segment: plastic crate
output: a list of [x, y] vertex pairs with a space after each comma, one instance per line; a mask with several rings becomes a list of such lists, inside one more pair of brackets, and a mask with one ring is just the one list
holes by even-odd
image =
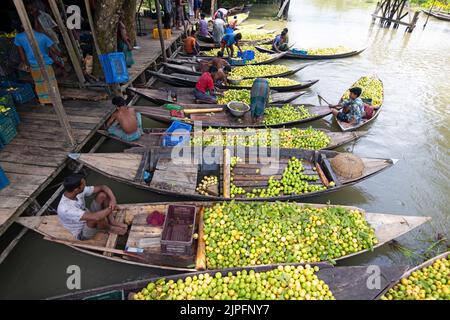
[[[172, 30], [170, 29], [162, 29], [163, 36], [164, 37], [162, 38], [166, 40], [171, 39], [172, 35]], [[154, 28], [153, 31], [153, 39], [159, 39], [159, 30], [158, 28]]]
[[14, 104], [12, 97], [10, 95], [6, 95], [1, 97], [0, 98], [0, 106], [3, 106], [10, 109], [10, 110], [4, 112], [0, 112], [0, 118], [4, 117], [8, 117], [13, 120], [13, 121], [16, 126], [20, 123], [20, 119]]
[[27, 83], [19, 83], [11, 81], [0, 81], [0, 96], [10, 95], [16, 103], [25, 103], [35, 98], [35, 94], [31, 85]]
[[115, 52], [111, 53], [100, 55], [100, 60], [105, 76], [105, 80], [107, 84], [113, 84], [124, 83], [128, 82], [129, 78], [128, 70], [127, 68], [125, 56], [123, 52]]
[[254, 59], [255, 57], [255, 52], [251, 50], [247, 50], [242, 52], [238, 52], [237, 56], [245, 60], [249, 61]]
[[0, 119], [0, 140], [3, 145], [6, 145], [10, 143], [14, 138], [17, 134], [16, 128], [13, 121], [8, 117], [4, 117]]
[[193, 235], [195, 230], [196, 216], [196, 206], [186, 206], [170, 205], [168, 208], [168, 212], [164, 224], [161, 240], [161, 249], [162, 253], [172, 255], [179, 255], [184, 256], [193, 254]]
[[10, 182], [2, 168], [0, 166], [0, 190], [9, 185]]
[[[174, 121], [169, 128], [165, 131], [168, 134], [165, 134], [163, 139], [162, 144], [165, 147], [171, 147], [183, 144], [184, 142], [189, 141], [190, 137], [190, 133], [192, 130], [192, 125], [186, 124], [178, 121]], [[176, 133], [174, 134], [172, 136], [172, 133]]]

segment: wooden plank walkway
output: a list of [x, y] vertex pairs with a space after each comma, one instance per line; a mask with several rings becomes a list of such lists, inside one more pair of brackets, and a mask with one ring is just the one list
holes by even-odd
[[55, 113], [52, 107], [46, 107], [30, 105], [17, 106], [21, 122], [18, 127], [18, 134], [15, 139], [0, 152], [0, 165], [5, 171], [10, 181], [10, 185], [0, 191], [0, 236], [41, 192], [45, 189], [53, 179], [66, 165], [68, 152], [78, 152], [112, 113], [113, 109], [108, 99], [99, 102], [81, 101], [65, 101], [64, 106], [78, 143], [74, 149], [66, 143]]

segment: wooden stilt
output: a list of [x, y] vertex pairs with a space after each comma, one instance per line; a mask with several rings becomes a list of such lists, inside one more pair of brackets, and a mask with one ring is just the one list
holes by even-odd
[[[374, 13], [372, 15], [372, 23], [376, 23], [376, 19], [379, 19], [381, 27], [389, 28], [392, 24], [394, 29], [398, 29], [399, 25], [404, 25], [407, 27], [406, 31], [410, 32], [414, 29], [418, 19], [419, 12], [415, 12], [412, 16], [412, 12], [409, 6], [409, 2], [406, 0], [383, 0], [377, 3]], [[402, 20], [407, 17], [408, 19], [408, 23]]]
[[43, 57], [36, 39], [24, 5], [23, 0], [14, 0], [14, 3], [26, 33], [35, 57], [37, 61], [43, 76], [45, 82], [48, 88], [50, 98], [54, 107], [62, 128], [67, 140], [72, 146], [76, 146], [76, 141], [63, 106], [58, 86], [52, 86], [50, 81], [50, 77], [47, 70]]
[[57, 6], [55, 0], [49, 0], [48, 2], [50, 6], [57, 23], [60, 30], [70, 58], [73, 66], [81, 88], [85, 88], [85, 80], [82, 68], [79, 61], [74, 48], [70, 39], [66, 26], [63, 21]]
[[167, 62], [167, 57], [166, 53], [164, 40], [162, 30], [162, 26], [161, 9], [160, 4], [158, 0], [155, 0], [157, 16], [157, 20], [158, 30], [161, 47], [162, 53], [162, 57], [164, 62]]

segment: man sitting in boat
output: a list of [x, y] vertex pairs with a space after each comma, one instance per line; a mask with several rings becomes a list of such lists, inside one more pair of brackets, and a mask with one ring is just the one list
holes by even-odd
[[203, 37], [209, 37], [208, 24], [205, 18], [206, 17], [204, 13], [202, 13], [201, 16], [201, 18], [199, 22], [199, 35]]
[[236, 29], [238, 26], [238, 18], [237, 16], [233, 16], [235, 17], [230, 21], [229, 22], [229, 28], [234, 29], [232, 30], [236, 30]]
[[200, 52], [200, 47], [195, 36], [195, 32], [196, 31], [192, 30], [190, 36], [185, 39], [184, 42], [184, 50], [186, 54], [197, 56]]
[[214, 76], [214, 81], [215, 85], [219, 85], [226, 84], [228, 80], [228, 76], [231, 71], [232, 70], [230, 66], [225, 66], [225, 67], [218, 69], [218, 71]]
[[130, 107], [126, 105], [126, 101], [121, 97], [114, 97], [112, 102], [116, 107], [116, 111], [112, 114], [111, 118], [107, 121], [108, 133], [122, 140], [130, 142], [133, 141], [138, 140], [141, 136], [143, 132], [142, 127], [142, 118], [141, 114], [136, 112], [134, 108], [130, 108]]
[[[64, 179], [64, 187], [65, 191], [59, 203], [57, 210], [59, 219], [62, 224], [76, 239], [81, 241], [93, 239], [99, 230], [104, 230], [111, 233], [122, 235], [127, 232], [127, 226], [124, 224], [116, 223], [113, 216], [113, 210], [116, 208], [117, 202], [114, 194], [110, 188], [106, 186], [86, 186], [85, 178], [83, 174], [72, 174]], [[95, 194], [95, 198], [92, 202], [89, 211], [86, 206], [86, 198]]]
[[354, 87], [349, 90], [350, 92], [349, 99], [345, 100], [339, 105], [334, 107], [342, 107], [342, 110], [339, 111], [335, 109], [332, 110], [333, 115], [340, 121], [355, 125], [359, 124], [362, 118], [363, 113], [364, 109], [364, 105], [362, 100], [360, 96], [362, 92], [362, 89], [358, 87]]
[[224, 54], [224, 53], [220, 51], [217, 53], [217, 57], [213, 58], [210, 63], [210, 66], [214, 66], [219, 70], [224, 68], [228, 66], [229, 68], [230, 66], [230, 65], [228, 61], [227, 61], [223, 58]]
[[274, 51], [281, 52], [287, 51], [289, 50], [289, 46], [287, 40], [287, 29], [284, 29], [281, 34], [276, 36], [272, 44], [272, 47]]
[[221, 52], [224, 52], [225, 48], [227, 49], [227, 54], [228, 52], [229, 57], [234, 57], [234, 46], [235, 44], [242, 54], [242, 50], [239, 44], [239, 42], [242, 38], [242, 34], [240, 33], [236, 33], [238, 34], [227, 34], [222, 38], [221, 45]]
[[219, 70], [214, 66], [209, 67], [209, 72], [204, 72], [200, 77], [195, 87], [194, 91], [194, 95], [196, 99], [206, 103], [210, 103], [214, 104], [217, 103], [217, 98], [214, 91], [215, 90], [214, 83], [214, 78]]
[[268, 80], [261, 78], [257, 78], [253, 83], [251, 91], [250, 108], [251, 106], [251, 115], [254, 123], [259, 123], [261, 119], [264, 115], [265, 109], [269, 102], [270, 88]]

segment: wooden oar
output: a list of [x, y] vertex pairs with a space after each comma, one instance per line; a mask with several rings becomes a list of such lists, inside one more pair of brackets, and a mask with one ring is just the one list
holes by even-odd
[[342, 109], [342, 107], [338, 105], [337, 106], [335, 105], [330, 104], [328, 101], [319, 94], [318, 93], [319, 102], [320, 104], [322, 99], [325, 103], [327, 103], [329, 108], [338, 109], [336, 110]]

